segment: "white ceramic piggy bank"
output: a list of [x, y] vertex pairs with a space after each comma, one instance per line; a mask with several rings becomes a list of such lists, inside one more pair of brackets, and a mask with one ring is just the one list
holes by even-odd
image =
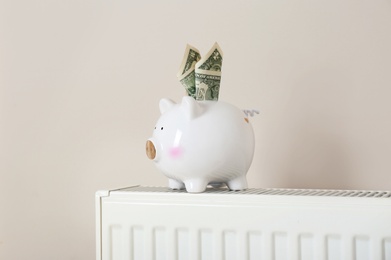
[[246, 174], [252, 162], [254, 150], [254, 133], [251, 125], [241, 110], [230, 104], [220, 101], [196, 101], [193, 97], [185, 96], [179, 104], [167, 99], [162, 99], [159, 104], [161, 115], [155, 127], [152, 138], [147, 141], [146, 148], [147, 156], [155, 162], [158, 169], [169, 178], [169, 187], [173, 189], [181, 189], [186, 188], [187, 192], [196, 193], [205, 191], [208, 184], [217, 185], [224, 183], [232, 190], [242, 190], [247, 188]]

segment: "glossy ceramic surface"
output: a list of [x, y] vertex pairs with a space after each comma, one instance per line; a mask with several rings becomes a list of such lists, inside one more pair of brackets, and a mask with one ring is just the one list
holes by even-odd
[[203, 192], [208, 184], [217, 185], [224, 183], [232, 190], [242, 190], [247, 188], [246, 174], [252, 162], [254, 150], [254, 135], [252, 127], [248, 119], [242, 111], [233, 105], [220, 101], [197, 101], [190, 97], [183, 97], [182, 102], [177, 104], [169, 99], [161, 99], [160, 104], [161, 115], [157, 122], [152, 136], [147, 142], [146, 149], [148, 157], [155, 162], [158, 169], [169, 178], [169, 187], [173, 189], [185, 189], [189, 192]]

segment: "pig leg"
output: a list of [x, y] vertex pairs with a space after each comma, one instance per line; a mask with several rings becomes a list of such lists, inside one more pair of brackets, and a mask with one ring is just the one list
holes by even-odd
[[172, 190], [177, 190], [184, 189], [185, 187], [184, 183], [181, 182], [174, 179], [169, 179], [169, 188], [174, 189]]
[[240, 176], [227, 182], [227, 185], [230, 190], [243, 190], [247, 189], [247, 181], [245, 176]]
[[200, 193], [205, 191], [208, 183], [209, 182], [205, 180], [193, 179], [191, 180], [189, 180], [185, 181], [185, 184], [187, 192], [192, 193]]

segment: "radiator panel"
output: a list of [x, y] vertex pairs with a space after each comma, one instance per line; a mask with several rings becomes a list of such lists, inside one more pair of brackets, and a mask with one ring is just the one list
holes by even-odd
[[391, 260], [391, 193], [379, 191], [351, 191], [252, 189], [242, 192], [233, 192], [222, 189], [217, 190], [209, 189], [206, 193], [194, 194], [157, 187], [133, 187], [113, 191], [97, 192], [97, 260], [136, 259], [254, 259], [366, 259], [382, 259]]

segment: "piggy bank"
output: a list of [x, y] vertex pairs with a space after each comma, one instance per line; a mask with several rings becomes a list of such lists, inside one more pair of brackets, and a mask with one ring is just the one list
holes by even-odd
[[230, 190], [242, 190], [247, 188], [246, 174], [252, 162], [254, 150], [254, 135], [252, 127], [248, 119], [241, 110], [231, 104], [220, 101], [196, 101], [193, 97], [185, 96], [179, 104], [169, 99], [161, 99], [159, 105], [161, 115], [156, 124], [152, 137], [147, 141], [146, 150], [148, 158], [154, 161], [157, 167], [169, 180], [169, 188], [174, 189], [185, 189], [191, 193], [204, 192], [208, 184], [215, 186], [226, 184]]

